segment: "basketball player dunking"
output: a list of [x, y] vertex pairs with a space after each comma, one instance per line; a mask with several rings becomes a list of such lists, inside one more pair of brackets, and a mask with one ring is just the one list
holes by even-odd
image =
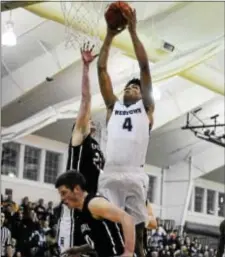
[[128, 28], [140, 69], [140, 79], [133, 79], [126, 84], [124, 91], [123, 103], [120, 102], [114, 94], [110, 77], [107, 70], [107, 63], [110, 47], [114, 37], [123, 30], [113, 30], [107, 27], [107, 34], [100, 52], [98, 63], [98, 74], [101, 92], [104, 99], [107, 110], [107, 127], [108, 137], [106, 145], [106, 164], [104, 169], [104, 173], [99, 180], [99, 189], [101, 193], [118, 206], [125, 209], [131, 215], [135, 218], [136, 226], [136, 247], [135, 251], [138, 257], [144, 257], [143, 244], [143, 237], [145, 224], [147, 217], [146, 203], [148, 184], [148, 177], [144, 171], [144, 167], [149, 139], [149, 132], [153, 125], [153, 121], [154, 103], [152, 95], [152, 85], [149, 64], [146, 52], [136, 32], [136, 15], [135, 10], [124, 10], [123, 14], [128, 21]]
[[[86, 43], [81, 50], [83, 65], [82, 85], [81, 102], [79, 112], [73, 130], [69, 148], [67, 166], [67, 170], [71, 169], [75, 169], [84, 175], [86, 182], [86, 190], [91, 193], [97, 193], [98, 180], [100, 172], [103, 168], [104, 164], [104, 158], [98, 143], [93, 137], [95, 132], [95, 128], [93, 122], [90, 121], [91, 117], [91, 96], [89, 78], [89, 64], [97, 57], [92, 54], [93, 47], [89, 48], [89, 43]], [[66, 205], [62, 204], [57, 207], [58, 219], [58, 242], [62, 252], [75, 245], [82, 245], [86, 242], [83, 241], [79, 225], [79, 216], [74, 210], [70, 210]]]

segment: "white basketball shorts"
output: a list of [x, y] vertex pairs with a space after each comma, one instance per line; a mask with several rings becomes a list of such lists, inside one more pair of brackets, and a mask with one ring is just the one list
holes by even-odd
[[143, 168], [139, 167], [112, 166], [106, 165], [104, 169], [104, 173], [100, 175], [99, 182], [99, 193], [101, 194], [113, 203], [124, 210], [134, 218], [135, 224], [139, 224], [146, 221], [148, 217], [146, 206], [147, 192], [148, 191], [149, 179], [148, 175], [145, 173]]

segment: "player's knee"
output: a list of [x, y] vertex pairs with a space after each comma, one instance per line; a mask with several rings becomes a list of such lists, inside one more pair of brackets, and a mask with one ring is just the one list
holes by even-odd
[[144, 235], [145, 223], [144, 222], [137, 224], [135, 227], [136, 233], [136, 237], [142, 238], [142, 240]]

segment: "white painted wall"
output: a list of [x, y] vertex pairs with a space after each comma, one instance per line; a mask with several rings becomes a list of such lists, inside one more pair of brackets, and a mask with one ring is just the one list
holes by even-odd
[[[31, 201], [35, 201], [40, 198], [44, 198], [46, 202], [51, 200], [56, 203], [59, 201], [58, 195], [56, 189], [55, 191], [54, 185], [44, 183], [45, 155], [45, 151], [52, 151], [61, 154], [61, 161], [59, 170], [59, 174], [65, 171], [66, 164], [67, 158], [67, 144], [66, 144], [45, 138], [38, 136], [34, 135], [30, 135], [23, 138], [19, 139], [14, 142], [21, 144], [20, 145], [19, 165], [18, 170], [18, 177], [13, 178], [8, 176], [1, 175], [1, 191], [4, 195], [6, 189], [13, 189], [13, 197], [14, 201], [20, 203], [21, 199], [25, 196], [29, 197]], [[25, 145], [36, 147], [41, 149], [40, 168], [39, 172], [38, 181], [34, 181], [23, 179], [24, 159], [24, 155]]]
[[[206, 189], [210, 189], [216, 191], [216, 196], [215, 198], [217, 202], [218, 196], [218, 192], [224, 192], [224, 184], [216, 183], [211, 181], [198, 178], [201, 174], [199, 170], [198, 172], [192, 165], [191, 173], [188, 162], [182, 162], [178, 164], [165, 171], [163, 179], [163, 193], [162, 214], [162, 219], [171, 219], [176, 221], [176, 225], [180, 225], [186, 221], [196, 222], [196, 223], [213, 225], [217, 226], [221, 221], [222, 219], [218, 216], [217, 212], [213, 215], [208, 215], [206, 211], [206, 196], [204, 199], [204, 213], [195, 213], [193, 208], [194, 204], [194, 191], [195, 185]], [[188, 206], [191, 199], [192, 199], [192, 203], [191, 210], [188, 211]], [[191, 178], [189, 183], [189, 177]], [[215, 207], [217, 204], [215, 201]]]
[[189, 184], [189, 168], [188, 163], [182, 162], [172, 167], [169, 169], [165, 169], [164, 171], [163, 182], [163, 193], [162, 214], [162, 218], [164, 219], [168, 219], [175, 220], [176, 224], [180, 225], [182, 221], [182, 214], [184, 210]]
[[154, 214], [156, 217], [160, 217], [161, 215], [161, 197], [162, 189], [161, 185], [162, 173], [161, 168], [156, 167], [151, 165], [145, 165], [145, 170], [147, 173], [147, 174], [155, 177], [154, 194], [154, 202], [152, 205], [153, 210]]
[[224, 219], [225, 218], [220, 217], [216, 217], [212, 215], [208, 215], [200, 213], [192, 212], [189, 211], [187, 216], [186, 221], [187, 221], [200, 224], [207, 225], [215, 226], [219, 226], [220, 224]]
[[45, 199], [45, 203], [49, 202], [47, 201], [52, 201], [56, 203], [59, 202], [59, 198], [58, 194], [53, 185], [37, 182], [23, 179], [13, 178], [6, 176], [2, 175], [1, 178], [1, 191], [4, 195], [5, 189], [12, 189], [13, 191], [13, 200], [18, 203], [20, 203], [22, 198], [26, 196], [28, 196], [30, 200], [35, 202], [39, 199], [41, 198]]
[[216, 183], [216, 182], [200, 178], [199, 178], [195, 180], [195, 186], [201, 187], [204, 188], [218, 191], [224, 193], [224, 184], [220, 183]]

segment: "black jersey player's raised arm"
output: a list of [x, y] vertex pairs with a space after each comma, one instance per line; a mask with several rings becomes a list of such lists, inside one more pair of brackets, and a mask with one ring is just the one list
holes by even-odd
[[75, 124], [73, 128], [72, 135], [69, 147], [69, 150], [67, 166], [67, 170], [71, 169], [75, 169], [80, 172], [84, 175], [87, 185], [87, 191], [91, 193], [96, 193], [97, 189], [99, 175], [104, 165], [104, 158], [99, 146], [98, 142], [94, 139], [94, 135], [96, 130], [94, 122], [91, 119], [91, 95], [89, 73], [89, 68], [90, 64], [97, 56], [92, 54], [93, 48], [89, 48], [89, 43], [83, 46], [81, 52], [83, 63], [82, 87], [80, 108], [77, 116]]
[[[89, 75], [89, 69], [90, 65], [95, 58], [92, 52], [93, 48], [87, 42], [81, 50], [83, 66], [81, 91], [81, 100], [80, 107], [76, 121], [72, 131], [72, 134], [68, 150], [67, 170], [70, 169], [75, 169], [84, 175], [87, 183], [86, 186], [87, 191], [91, 193], [96, 193], [98, 184], [98, 180], [100, 172], [104, 165], [104, 158], [98, 143], [94, 138], [95, 129], [94, 124], [91, 120], [91, 95]], [[67, 205], [60, 204], [58, 208], [58, 241], [61, 251], [64, 251], [73, 246], [83, 244], [83, 239], [80, 232], [79, 221], [79, 215], [73, 210], [68, 209]], [[74, 86], [80, 86], [75, 84]]]

